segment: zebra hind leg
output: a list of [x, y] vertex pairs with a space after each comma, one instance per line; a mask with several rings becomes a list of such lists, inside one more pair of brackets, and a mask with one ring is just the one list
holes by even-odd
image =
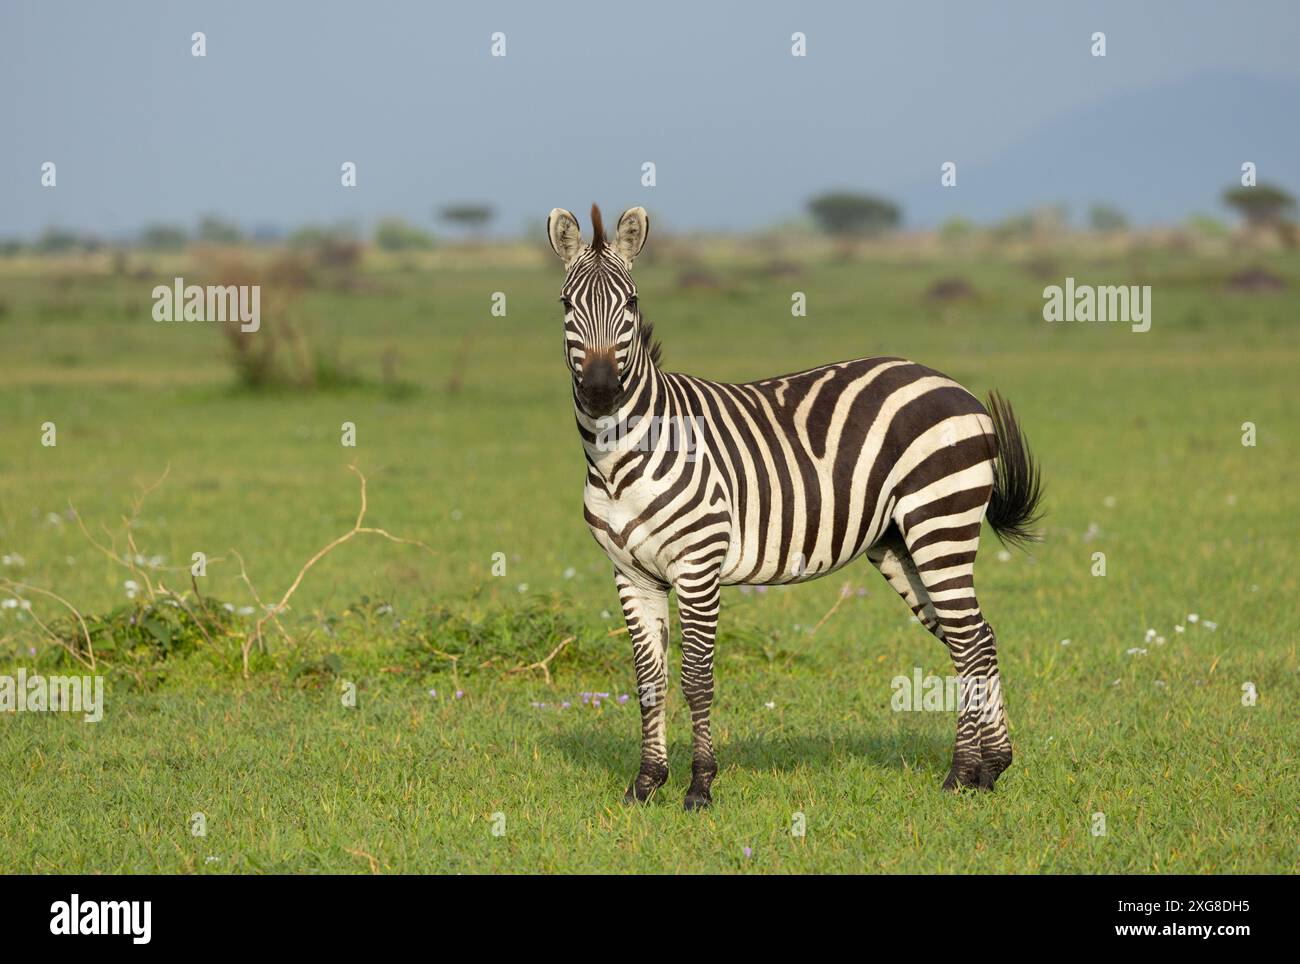
[[965, 788], [992, 789], [998, 777], [1011, 763], [1012, 753], [998, 670], [995, 638], [992, 627], [982, 617], [974, 591], [973, 576], [974, 545], [967, 551], [952, 553], [953, 548], [966, 549], [966, 535], [978, 539], [978, 520], [973, 527], [930, 528], [906, 542], [896, 529], [866, 554], [926, 628], [947, 645], [961, 685], [956, 736], [951, 767], [942, 787], [950, 791]]

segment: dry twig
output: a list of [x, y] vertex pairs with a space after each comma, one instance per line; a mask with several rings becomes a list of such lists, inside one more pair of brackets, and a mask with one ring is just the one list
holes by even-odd
[[552, 685], [552, 678], [549, 669], [549, 664], [567, 645], [575, 640], [576, 636], [569, 636], [564, 639], [543, 659], [533, 663], [516, 667], [507, 671], [507, 675], [539, 669], [543, 672], [545, 681], [548, 685]]
[[[288, 634], [278, 620], [278, 613], [284, 610], [309, 570], [331, 551], [359, 534], [375, 534], [396, 543], [419, 546], [431, 554], [436, 554], [432, 548], [421, 542], [392, 535], [382, 528], [363, 526], [363, 522], [368, 508], [367, 493], [367, 478], [353, 463], [347, 467], [358, 477], [360, 484], [360, 506], [356, 521], [349, 531], [331, 541], [308, 560], [302, 567], [290, 586], [278, 602], [266, 610], [255, 626], [252, 634], [247, 637], [242, 648], [244, 674], [246, 678], [250, 675], [249, 657], [252, 646], [256, 643], [261, 649], [265, 648], [263, 628], [268, 619], [274, 619], [282, 634], [288, 639]], [[253, 587], [240, 557], [241, 575], [252, 591]]]
[[814, 635], [831, 616], [835, 613], [845, 600], [849, 598], [852, 592], [852, 587], [851, 583], [846, 582], [843, 586], [839, 595], [832, 607], [827, 612], [810, 631], [810, 635]]

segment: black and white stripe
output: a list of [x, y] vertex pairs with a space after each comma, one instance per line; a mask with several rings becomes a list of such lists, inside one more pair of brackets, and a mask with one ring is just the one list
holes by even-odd
[[642, 763], [626, 796], [643, 801], [667, 779], [664, 703], [667, 688], [668, 592], [677, 591], [682, 631], [682, 684], [694, 730], [693, 774], [686, 807], [707, 806], [716, 765], [708, 724], [713, 688], [713, 652], [721, 585], [799, 583], [833, 572], [865, 554], [927, 628], [948, 645], [958, 676], [977, 688], [960, 710], [954, 760], [944, 786], [991, 786], [1012, 759], [993, 634], [976, 598], [972, 573], [983, 519], [1012, 541], [1028, 538], [1039, 497], [1037, 473], [1010, 409], [994, 395], [987, 409], [964, 388], [936, 371], [900, 358], [860, 359], [751, 383], [725, 384], [661, 370], [629, 271], [645, 240], [649, 221], [640, 207], [623, 214], [613, 242], [606, 242], [595, 207], [593, 244], [582, 244], [574, 215], [558, 209], [551, 214], [547, 233], [567, 268], [563, 291], [566, 356], [573, 379], [575, 413], [588, 464], [584, 501], [587, 524], [610, 558], [632, 641], [642, 705]]

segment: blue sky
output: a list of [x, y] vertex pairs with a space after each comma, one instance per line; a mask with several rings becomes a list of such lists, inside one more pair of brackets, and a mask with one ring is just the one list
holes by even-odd
[[[991, 217], [1059, 196], [1116, 200], [1140, 221], [1168, 220], [1210, 207], [1241, 159], [1261, 160], [1261, 177], [1297, 188], [1296, 116], [1300, 116], [1300, 4], [1283, 2], [993, 3], [830, 4], [813, 2], [489, 3], [2, 2], [0, 18], [0, 236], [29, 236], [54, 223], [118, 237], [153, 221], [192, 225], [202, 212], [216, 212], [250, 228], [398, 216], [435, 230], [434, 208], [464, 199], [493, 203], [499, 231], [516, 232], [541, 222], [551, 207], [646, 205], [661, 223], [681, 228], [748, 228], [798, 216], [809, 194], [847, 186], [900, 198], [914, 223], [968, 211]], [[1060, 171], [1038, 178], [1007, 175], [1019, 158], [1047, 156], [1078, 116], [1104, 135], [1113, 116], [1124, 133], [1095, 164], [1065, 148]], [[1197, 164], [1186, 177], [1151, 177], [1136, 190], [1126, 172]], [[958, 161], [958, 189], [937, 202], [938, 164]], [[341, 188], [338, 167], [357, 162], [359, 187]], [[1212, 110], [1187, 102], [1208, 90], [1228, 91]], [[207, 36], [207, 57], [191, 57], [189, 36], [200, 29]], [[40, 164], [58, 164], [58, 187], [40, 187]], [[1107, 57], [1089, 55], [1092, 32], [1107, 33]], [[507, 57], [489, 56], [492, 32], [506, 33]], [[807, 34], [807, 57], [789, 54], [794, 31]], [[657, 186], [639, 183], [643, 161], [657, 164]], [[1147, 118], [1175, 126], [1144, 139]], [[1275, 122], [1285, 106], [1295, 107], [1288, 125]]]

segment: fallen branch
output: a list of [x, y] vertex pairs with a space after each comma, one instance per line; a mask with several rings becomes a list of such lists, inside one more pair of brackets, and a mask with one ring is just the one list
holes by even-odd
[[507, 671], [507, 675], [540, 669], [544, 676], [545, 682], [549, 685], [553, 684], [549, 669], [550, 662], [570, 643], [574, 641], [575, 636], [569, 636], [564, 639], [542, 660], [526, 665], [516, 667]]
[[130, 515], [122, 517], [126, 537], [127, 551], [124, 559], [117, 549], [117, 537], [104, 528], [111, 542], [111, 548], [100, 543], [89, 532], [75, 505], [69, 502], [69, 507], [84, 537], [96, 548], [117, 564], [126, 567], [135, 578], [142, 581], [151, 603], [156, 600], [156, 592], [152, 581], [147, 573], [136, 564], [135, 559], [140, 555], [134, 541], [132, 531], [146, 498], [154, 492], [168, 477], [170, 470], [169, 464], [156, 481], [144, 487], [140, 493], [134, 498]]
[[[336, 548], [360, 534], [378, 535], [395, 543], [414, 545], [436, 555], [432, 548], [421, 542], [392, 535], [382, 528], [363, 526], [363, 522], [368, 508], [367, 493], [367, 478], [353, 463], [347, 467], [358, 477], [360, 484], [360, 507], [356, 521], [350, 530], [327, 544], [305, 563], [278, 603], [268, 608], [258, 599], [259, 604], [266, 610], [255, 626], [253, 633], [247, 637], [242, 648], [244, 674], [246, 678], [250, 675], [249, 656], [254, 643], [265, 652], [263, 629], [268, 619], [274, 619], [283, 636], [290, 638], [278, 618], [278, 613], [284, 610], [308, 572], [325, 556]], [[240, 558], [241, 574], [251, 591], [253, 587], [245, 571], [242, 558]]]
[[27, 609], [41, 630], [56, 643], [64, 648], [75, 658], [93, 672], [97, 669], [92, 640], [82, 614], [68, 600], [49, 590], [0, 577], [0, 584], [10, 589], [21, 600], [21, 592], [25, 591], [39, 593], [55, 600], [71, 611], [81, 628], [86, 643], [89, 662], [69, 643], [49, 628], [32, 609]]

